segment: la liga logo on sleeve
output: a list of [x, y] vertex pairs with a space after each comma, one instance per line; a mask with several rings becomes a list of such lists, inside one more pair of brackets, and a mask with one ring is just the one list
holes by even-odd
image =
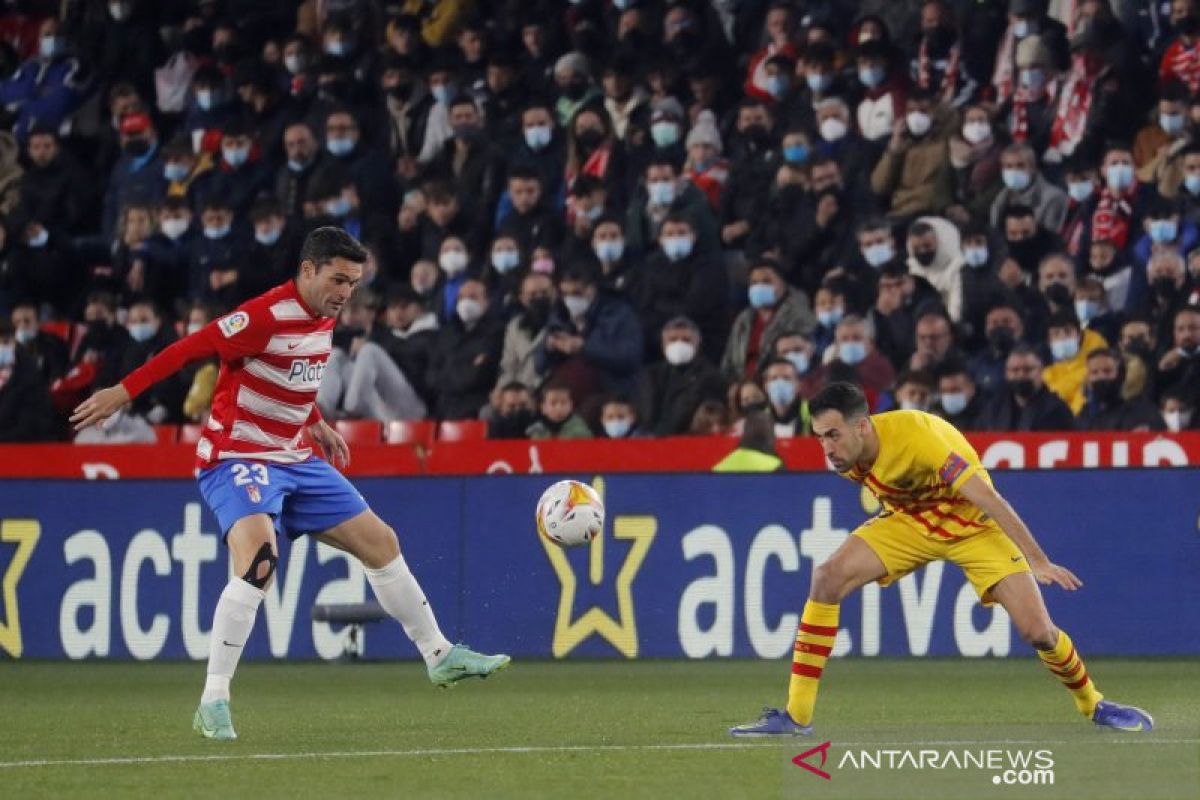
[[223, 318], [218, 322], [218, 326], [222, 333], [226, 338], [230, 338], [247, 327], [249, 323], [249, 316], [247, 312], [243, 311], [237, 311]]

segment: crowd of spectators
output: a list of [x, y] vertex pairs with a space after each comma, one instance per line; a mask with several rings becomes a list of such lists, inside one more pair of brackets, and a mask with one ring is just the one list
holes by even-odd
[[[830, 379], [861, 383], [874, 409], [913, 408], [937, 412], [964, 430], [1174, 430], [1200, 426], [1200, 14], [1197, 0], [309, 0], [5, 0], [0, 26], [0, 442], [65, 438], [64, 412], [178, 339], [293, 274], [304, 233], [319, 225], [340, 224], [369, 248], [362, 283], [339, 319], [319, 403], [327, 419], [487, 419], [493, 437], [627, 437], [740, 433], [747, 411], [766, 409], [779, 437], [809, 432], [808, 398]], [[202, 362], [145, 393], [93, 440], [140, 436], [151, 424], [197, 422], [206, 414], [219, 368]]]

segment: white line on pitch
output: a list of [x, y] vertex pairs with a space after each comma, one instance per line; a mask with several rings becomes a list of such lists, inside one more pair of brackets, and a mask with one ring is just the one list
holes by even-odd
[[[434, 748], [426, 749], [282, 753], [187, 755], [171, 755], [82, 759], [52, 759], [0, 762], [0, 769], [63, 766], [99, 766], [168, 763], [295, 760], [316, 758], [339, 759], [385, 757], [423, 757], [545, 753], [648, 750], [653, 751], [689, 751], [763, 748], [764, 743], [731, 742], [727, 743], [692, 743], [628, 745], [524, 746], [482, 748]], [[955, 740], [912, 742], [904, 746], [911, 749], [925, 745], [968, 747], [974, 745], [1015, 745], [1142, 744], [1155, 745], [1200, 743], [1200, 739], [1131, 738], [1124, 739], [1087, 741], [1071, 740], [1011, 740], [967, 741]], [[886, 742], [837, 742], [839, 747], [897, 747]], [[796, 738], [797, 743], [809, 740]], [[775, 740], [772, 745], [784, 744]]]

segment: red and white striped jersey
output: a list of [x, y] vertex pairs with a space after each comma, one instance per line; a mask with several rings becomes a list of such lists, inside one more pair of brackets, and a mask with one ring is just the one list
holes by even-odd
[[197, 446], [197, 466], [203, 470], [221, 460], [236, 459], [290, 463], [305, 461], [313, 454], [310, 447], [300, 446], [303, 429], [321, 418], [314, 400], [332, 347], [331, 338], [336, 319], [314, 314], [303, 301], [293, 280], [289, 280], [170, 346], [121, 381], [132, 398], [192, 361], [219, 356], [221, 365], [208, 424]]

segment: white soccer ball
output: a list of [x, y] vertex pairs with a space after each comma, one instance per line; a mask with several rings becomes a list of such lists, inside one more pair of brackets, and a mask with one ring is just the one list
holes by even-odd
[[564, 480], [551, 485], [541, 496], [536, 508], [536, 524], [539, 534], [551, 542], [562, 547], [574, 547], [589, 543], [602, 532], [605, 518], [605, 510], [600, 497], [590, 486], [575, 480]]

